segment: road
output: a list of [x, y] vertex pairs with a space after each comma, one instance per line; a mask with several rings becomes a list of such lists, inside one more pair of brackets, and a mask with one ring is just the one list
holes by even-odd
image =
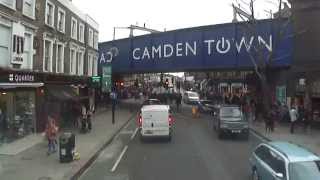
[[[192, 180], [198, 179], [205, 180], [246, 180], [250, 179], [249, 163], [248, 159], [253, 149], [262, 140], [252, 133], [248, 141], [235, 137], [229, 137], [222, 140], [218, 139], [216, 133], [212, 130], [209, 116], [203, 115], [198, 119], [193, 119], [188, 108], [186, 108], [180, 113], [174, 113], [175, 122], [173, 138], [171, 142], [159, 139], [145, 142], [141, 142], [137, 134], [133, 139], [133, 134], [136, 127], [133, 120], [115, 139], [112, 144], [105, 149], [91, 167], [82, 175], [81, 180], [98, 179], [102, 180], [106, 179], [111, 180]], [[118, 159], [119, 164], [115, 165]], [[113, 167], [114, 172], [110, 172]]]

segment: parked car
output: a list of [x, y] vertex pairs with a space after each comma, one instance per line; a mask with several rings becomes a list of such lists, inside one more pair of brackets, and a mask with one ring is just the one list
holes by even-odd
[[286, 142], [282, 142], [278, 141], [276, 142], [263, 143], [257, 146], [257, 147], [252, 154], [250, 160], [252, 175], [253, 180], [320, 180], [320, 158], [315, 154], [298, 145], [292, 143]]
[[189, 104], [195, 104], [200, 100], [199, 95], [197, 92], [190, 91], [186, 91], [183, 96], [183, 99], [184, 103]]
[[243, 135], [245, 139], [249, 139], [249, 128], [247, 119], [245, 119], [240, 107], [236, 105], [222, 105], [220, 106], [216, 106], [219, 108], [215, 108], [213, 115], [213, 127], [216, 131], [219, 139], [221, 139], [224, 134], [239, 134]]
[[143, 106], [140, 113], [138, 117], [138, 124], [140, 128], [140, 136], [141, 140], [143, 140], [148, 137], [166, 137], [171, 142], [172, 134], [173, 118], [168, 105], [146, 105], [144, 106]]
[[199, 100], [198, 104], [199, 102], [198, 108], [199, 106], [199, 111], [202, 113], [212, 113], [214, 109], [215, 105], [214, 105], [213, 101], [209, 100]]

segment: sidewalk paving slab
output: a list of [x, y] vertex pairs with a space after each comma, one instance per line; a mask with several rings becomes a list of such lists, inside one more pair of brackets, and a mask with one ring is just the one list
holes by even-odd
[[268, 140], [275, 141], [286, 141], [294, 143], [302, 146], [319, 155], [320, 155], [320, 131], [317, 129], [312, 129], [306, 132], [305, 132], [301, 126], [296, 126], [295, 129], [295, 133], [293, 134], [290, 133], [290, 124], [280, 124], [276, 123], [275, 127], [274, 132], [268, 133], [266, 133], [265, 128], [265, 126], [263, 122], [256, 122], [251, 124], [251, 129], [253, 130], [259, 135]]
[[80, 154], [80, 160], [69, 163], [60, 163], [58, 152], [47, 157], [47, 143], [43, 136], [41, 142], [13, 156], [4, 155], [0, 155], [0, 180], [39, 180], [43, 179], [60, 180], [70, 179], [80, 172], [81, 170], [104, 145], [131, 119], [136, 113], [125, 109], [118, 109], [115, 114], [116, 118], [116, 123], [112, 126], [111, 119], [111, 113], [110, 109], [100, 109], [93, 117], [93, 128], [90, 133], [82, 134], [78, 133], [78, 130], [72, 130], [76, 135], [76, 149]]

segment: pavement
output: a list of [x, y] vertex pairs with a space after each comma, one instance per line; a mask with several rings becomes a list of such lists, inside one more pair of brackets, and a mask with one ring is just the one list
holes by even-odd
[[[43, 136], [41, 142], [38, 142], [41, 134], [35, 135], [37, 143], [31, 142], [32, 146], [25, 148], [25, 141], [32, 140], [28, 137], [20, 143], [16, 143], [8, 148], [4, 149], [2, 154], [0, 154], [0, 179], [3, 180], [54, 180], [75, 179], [93, 162], [94, 158], [98, 156], [98, 153], [108, 145], [119, 131], [129, 123], [136, 115], [136, 101], [130, 101], [126, 102], [123, 102], [117, 110], [115, 115], [116, 117], [116, 122], [113, 126], [111, 122], [111, 113], [110, 108], [99, 108], [92, 118], [93, 128], [90, 133], [82, 134], [79, 133], [78, 129], [67, 130], [76, 133], [76, 151], [80, 153], [80, 160], [74, 161], [70, 163], [60, 163], [58, 152], [47, 157], [47, 142]], [[6, 153], [5, 152], [15, 151], [15, 153]], [[15, 149], [23, 149], [18, 152]]]
[[106, 180], [160, 180], [164, 179], [169, 180], [189, 180], [200, 179], [223, 180], [248, 180], [250, 176], [249, 157], [254, 147], [261, 142], [261, 138], [250, 134], [249, 142], [239, 137], [227, 137], [220, 141], [212, 127], [211, 116], [201, 114], [200, 118], [194, 119], [192, 118], [190, 109], [184, 107], [180, 113], [174, 112], [173, 115], [175, 122], [172, 141], [169, 142], [164, 139], [151, 139], [141, 143], [138, 134], [135, 134], [136, 124], [132, 123], [122, 130], [109, 146], [104, 150], [93, 164], [80, 178], [80, 180], [89, 180], [93, 179]]
[[272, 141], [288, 141], [293, 143], [298, 144], [306, 148], [319, 155], [320, 155], [320, 130], [318, 129], [309, 129], [306, 133], [303, 128], [301, 125], [296, 125], [294, 134], [290, 134], [290, 124], [288, 123], [283, 124], [276, 123], [275, 126], [274, 132], [268, 133], [266, 133], [264, 123], [261, 121], [257, 122], [255, 122], [251, 124], [251, 126], [252, 130], [261, 136], [262, 136], [266, 139]]

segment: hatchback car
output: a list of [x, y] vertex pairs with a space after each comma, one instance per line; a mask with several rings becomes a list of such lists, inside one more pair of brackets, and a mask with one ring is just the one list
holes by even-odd
[[216, 131], [219, 139], [225, 134], [236, 134], [243, 135], [244, 138], [247, 139], [249, 138], [249, 127], [247, 119], [245, 119], [240, 107], [236, 105], [222, 105], [217, 107], [219, 108], [215, 108], [213, 115], [213, 127]]
[[274, 141], [276, 142], [263, 143], [257, 146], [257, 147], [252, 154], [250, 161], [252, 173], [252, 179], [255, 180], [320, 180], [320, 159], [317, 155], [306, 149], [298, 145], [292, 143], [286, 142]]
[[189, 104], [197, 104], [197, 102], [198, 102], [200, 98], [199, 99], [199, 94], [197, 92], [187, 91], [184, 93], [183, 99], [184, 103]]

